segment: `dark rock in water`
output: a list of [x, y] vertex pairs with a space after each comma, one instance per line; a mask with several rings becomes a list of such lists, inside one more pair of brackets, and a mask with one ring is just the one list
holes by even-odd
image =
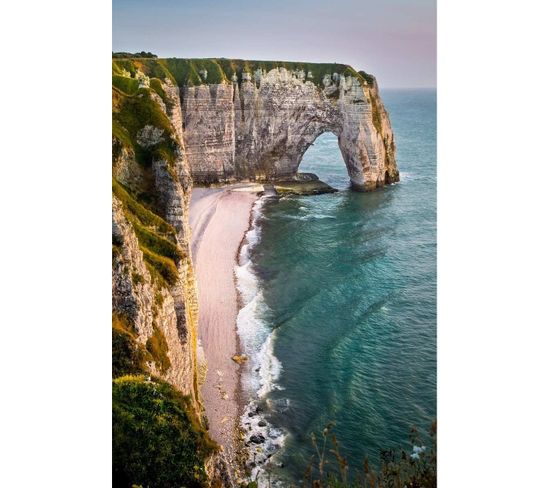
[[250, 440], [250, 442], [257, 444], [261, 444], [265, 442], [265, 438], [263, 435], [259, 434], [257, 435], [252, 435], [249, 440]]
[[258, 414], [262, 412], [263, 412], [263, 408], [259, 406], [257, 407], [256, 408], [256, 413]]
[[258, 424], [259, 427], [263, 427], [267, 426], [267, 422], [264, 420], [260, 420]]
[[254, 412], [248, 412], [248, 417], [252, 417], [256, 414]]
[[337, 190], [319, 179], [314, 173], [299, 173], [292, 179], [281, 180], [275, 183], [275, 190], [280, 195], [315, 195], [325, 193], [330, 193], [337, 192]]
[[259, 367], [255, 369], [255, 372], [259, 372], [260, 371], [260, 367]]

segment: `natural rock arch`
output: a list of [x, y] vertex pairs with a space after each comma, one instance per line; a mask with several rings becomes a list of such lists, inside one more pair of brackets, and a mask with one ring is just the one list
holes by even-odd
[[370, 83], [353, 76], [326, 76], [321, 87], [295, 72], [280, 67], [266, 72], [255, 73], [254, 78], [242, 76], [240, 84], [235, 76], [232, 83], [183, 87], [182, 105], [184, 121], [184, 135], [191, 171], [195, 182], [252, 180], [271, 181], [295, 176], [304, 153], [320, 134], [330, 131], [338, 137], [339, 145], [353, 188], [359, 190], [369, 190], [400, 180], [396, 165], [394, 140], [388, 116], [380, 99], [375, 80]]
[[346, 171], [349, 177], [349, 171], [347, 167], [341, 151], [339, 145], [338, 135], [331, 130], [327, 130], [320, 133], [315, 139], [313, 143], [308, 146], [300, 158], [299, 163], [299, 172], [316, 173], [320, 170], [317, 166], [317, 146], [328, 143], [334, 146], [338, 146], [339, 155], [336, 156], [332, 155], [338, 162], [339, 170]]

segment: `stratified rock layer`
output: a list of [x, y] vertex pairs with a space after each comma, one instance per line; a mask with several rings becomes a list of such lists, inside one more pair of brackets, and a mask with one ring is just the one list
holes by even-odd
[[320, 134], [331, 131], [338, 137], [339, 145], [353, 187], [358, 190], [369, 190], [400, 180], [396, 165], [394, 139], [388, 116], [380, 98], [376, 82], [372, 77], [369, 82], [351, 75], [341, 76], [337, 73], [324, 77], [322, 86], [310, 81], [301, 73], [279, 67], [268, 71], [257, 70], [253, 78], [241, 73], [241, 82], [235, 75], [232, 82], [182, 87], [182, 108], [184, 123], [184, 137], [191, 172], [194, 182], [205, 183], [222, 181], [257, 180], [275, 181], [294, 177], [305, 152]]

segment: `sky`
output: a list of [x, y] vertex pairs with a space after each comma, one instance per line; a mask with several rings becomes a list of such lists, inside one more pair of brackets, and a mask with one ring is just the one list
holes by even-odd
[[160, 0], [113, 0], [113, 51], [139, 52], [148, 50], [161, 57], [199, 58], [218, 57], [247, 59], [343, 63], [375, 75], [381, 88], [436, 87], [436, 0]]

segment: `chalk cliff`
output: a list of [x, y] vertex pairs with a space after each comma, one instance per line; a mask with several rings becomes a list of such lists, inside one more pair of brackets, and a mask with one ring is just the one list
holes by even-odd
[[361, 75], [328, 73], [323, 78], [321, 86], [308, 79], [304, 71], [277, 67], [268, 71], [258, 68], [252, 76], [241, 75], [241, 82], [235, 75], [230, 83], [225, 83], [182, 87], [183, 98], [182, 102], [185, 131], [184, 135], [193, 179], [197, 182], [228, 181], [250, 179], [271, 181], [295, 177], [304, 153], [320, 134], [329, 131], [336, 135], [354, 190], [369, 190], [397, 181], [399, 176], [395, 160], [395, 145], [389, 119], [380, 98], [376, 81], [371, 78], [367, 82]]
[[353, 188], [357, 190], [371, 190], [400, 180], [395, 158], [395, 143], [388, 115], [385, 109], [374, 77], [349, 65], [216, 59], [118, 59], [113, 61], [119, 83], [122, 77], [138, 80], [142, 85], [153, 78], [180, 88], [181, 122], [174, 120], [178, 131], [182, 130], [190, 171], [195, 182], [202, 183], [249, 180], [270, 181], [295, 178], [304, 153], [320, 134], [328, 131], [337, 135], [340, 148]]
[[[171, 83], [145, 78], [114, 75], [113, 80], [112, 224], [113, 400], [113, 478], [115, 486], [146, 485], [158, 482], [151, 473], [160, 471], [168, 480], [167, 486], [206, 486], [214, 482], [231, 488], [233, 481], [223, 454], [208, 437], [199, 388], [206, 366], [197, 341], [198, 327], [197, 293], [190, 252], [188, 213], [192, 182], [184, 144], [179, 88]], [[147, 449], [153, 442], [157, 456], [149, 455]], [[148, 396], [153, 396], [156, 403], [151, 403]]]
[[[358, 190], [370, 190], [399, 180], [392, 129], [374, 78], [345, 65], [247, 61], [219, 59], [200, 60], [140, 58], [113, 59], [113, 161], [112, 237], [113, 378], [117, 393], [117, 413], [133, 406], [138, 398], [164, 394], [166, 406], [178, 401], [181, 407], [170, 411], [190, 430], [184, 447], [169, 443], [176, 457], [187, 448], [197, 470], [191, 475], [203, 485], [216, 480], [224, 486], [234, 486], [223, 457], [208, 438], [200, 397], [200, 383], [206, 368], [198, 345], [197, 294], [191, 259], [188, 213], [191, 184], [246, 180], [273, 181], [297, 178], [298, 169], [304, 153], [320, 134], [329, 130], [338, 136], [339, 144], [353, 187]], [[143, 454], [127, 414], [121, 415], [120, 419], [112, 422], [120, 429], [114, 439], [121, 447], [114, 471], [121, 483], [149, 484], [149, 479], [136, 477], [131, 464]], [[166, 473], [173, 469], [173, 486], [188, 485], [187, 472], [168, 456]], [[127, 439], [138, 442], [136, 451], [127, 450]], [[145, 457], [139, 461], [144, 464], [161, 461]], [[168, 424], [163, 421], [152, 426], [161, 430]], [[130, 462], [125, 455], [137, 457]]]

